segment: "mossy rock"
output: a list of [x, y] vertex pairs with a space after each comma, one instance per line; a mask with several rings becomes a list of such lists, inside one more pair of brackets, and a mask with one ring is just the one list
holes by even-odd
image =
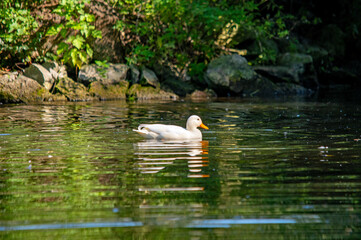
[[126, 99], [126, 96], [127, 90], [129, 86], [129, 82], [125, 81], [120, 81], [119, 83], [115, 84], [106, 84], [102, 82], [98, 81], [97, 81], [90, 83], [89, 89], [89, 93], [98, 98], [101, 100], [107, 100], [122, 99]]
[[88, 92], [86, 87], [82, 84], [75, 81], [68, 77], [64, 77], [64, 78], [59, 79], [55, 86], [55, 93], [58, 93], [66, 97], [67, 100], [72, 101], [89, 101], [97, 99], [95, 98]]
[[205, 79], [208, 84], [210, 88], [223, 95], [230, 93], [236, 94], [240, 94], [248, 88], [254, 88], [254, 81], [256, 74], [252, 68], [248, 64], [247, 60], [243, 57], [236, 54], [230, 55], [222, 56], [211, 61], [207, 68], [205, 75]]
[[207, 89], [203, 91], [197, 90], [196, 90], [190, 94], [187, 94], [186, 98], [191, 99], [197, 101], [202, 101], [212, 99], [217, 97], [217, 95], [214, 91], [210, 89]]
[[178, 97], [175, 93], [167, 92], [159, 88], [155, 88], [150, 86], [142, 86], [139, 84], [134, 84], [128, 89], [127, 94], [126, 93], [128, 99], [144, 99], [142, 100], [149, 99], [177, 99]]
[[21, 102], [21, 100], [8, 91], [1, 89], [0, 90], [0, 102], [3, 103], [16, 103]]
[[51, 99], [51, 94], [42, 86], [36, 81], [21, 74], [13, 73], [8, 74], [0, 76], [0, 102], [5, 103], [16, 103], [23, 102], [25, 103], [46, 101]]

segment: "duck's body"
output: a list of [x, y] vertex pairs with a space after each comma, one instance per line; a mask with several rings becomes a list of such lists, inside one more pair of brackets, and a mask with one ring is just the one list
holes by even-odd
[[139, 125], [138, 129], [133, 130], [138, 133], [142, 136], [149, 139], [162, 139], [166, 140], [173, 139], [197, 139], [202, 140], [202, 132], [196, 127], [201, 127], [205, 129], [209, 129], [202, 122], [202, 120], [197, 115], [192, 115], [187, 119], [186, 129], [182, 127], [173, 125], [155, 124], [143, 124]]

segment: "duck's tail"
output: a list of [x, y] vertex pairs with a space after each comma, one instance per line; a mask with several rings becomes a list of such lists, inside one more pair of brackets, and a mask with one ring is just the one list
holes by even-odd
[[133, 129], [133, 131], [137, 132], [139, 134], [145, 138], [146, 138], [150, 139], [155, 138], [151, 132], [149, 131], [148, 130], [145, 126], [141, 124], [141, 125], [138, 126], [138, 129]]

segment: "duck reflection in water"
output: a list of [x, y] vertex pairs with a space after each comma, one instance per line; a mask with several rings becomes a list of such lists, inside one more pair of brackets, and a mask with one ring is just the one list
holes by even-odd
[[189, 172], [188, 177], [195, 178], [210, 177], [206, 174], [202, 174], [202, 168], [208, 165], [208, 145], [208, 141], [190, 140], [176, 140], [168, 141], [147, 140], [133, 144], [136, 150], [135, 155], [137, 155], [139, 160], [137, 164], [141, 173], [148, 174], [157, 173], [173, 163], [177, 160], [187, 160]]

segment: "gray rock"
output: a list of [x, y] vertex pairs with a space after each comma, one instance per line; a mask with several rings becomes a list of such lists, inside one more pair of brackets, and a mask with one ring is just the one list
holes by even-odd
[[309, 96], [315, 93], [314, 92], [314, 91], [310, 89], [304, 87], [297, 84], [291, 83], [276, 83], [269, 80], [269, 79], [259, 75], [255, 80], [252, 88], [248, 88], [243, 91], [242, 95], [246, 97], [265, 97], [288, 96]]
[[54, 80], [57, 80], [68, 76], [67, 74], [66, 67], [64, 65], [60, 65], [56, 62], [46, 62], [41, 65], [50, 72]]
[[169, 91], [171, 91], [180, 96], [187, 96], [185, 95], [190, 94], [196, 89], [191, 81], [184, 81], [177, 71], [175, 69], [168, 65], [163, 65], [159, 64], [154, 66], [154, 70], [157, 75], [159, 77], [162, 84], [162, 89]]
[[132, 84], [139, 83], [140, 77], [140, 72], [138, 68], [134, 65], [131, 65], [129, 66], [130, 70], [130, 79]]
[[195, 87], [189, 82], [184, 82], [179, 79], [180, 78], [173, 77], [169, 77], [163, 82], [162, 83], [162, 88], [173, 92], [180, 96], [186, 96], [187, 94], [191, 94], [195, 89]]
[[29, 67], [25, 69], [24, 76], [28, 77], [35, 80], [46, 89], [49, 90], [51, 90], [53, 86], [55, 81], [51, 73], [45, 68], [39, 64], [34, 63]]
[[312, 58], [310, 55], [294, 53], [285, 53], [279, 58], [278, 62], [279, 66], [257, 66], [254, 68], [256, 72], [268, 78], [272, 81], [276, 83], [282, 82], [283, 83], [294, 83], [303, 87], [313, 89], [317, 89], [319, 85], [317, 74], [314, 67]]
[[154, 87], [156, 88], [160, 86], [159, 80], [158, 79], [155, 73], [151, 70], [144, 67], [143, 67], [141, 72], [140, 83], [141, 85], [145, 86], [149, 85]]
[[92, 65], [86, 65], [82, 66], [79, 72], [78, 77], [78, 81], [86, 85], [87, 86], [91, 83], [95, 81], [99, 81], [114, 84], [118, 83], [124, 80], [126, 80], [129, 68], [127, 65], [123, 64], [109, 64], [109, 67], [105, 68], [99, 66], [95, 64], [90, 64]]
[[310, 96], [314, 94], [316, 92], [313, 90], [296, 84], [288, 83], [279, 83], [277, 85], [280, 92], [278, 95], [299, 96]]
[[5, 103], [15, 103], [22, 102], [26, 103], [31, 102], [35, 102], [47, 100], [51, 100], [51, 94], [42, 86], [36, 81], [21, 74], [16, 73], [11, 73], [0, 75], [0, 102]]
[[277, 83], [278, 82], [295, 83], [300, 84], [300, 81], [298, 73], [299, 72], [298, 68], [294, 68], [283, 66], [255, 66], [254, 68], [256, 72], [266, 77], [272, 81]]
[[313, 63], [313, 59], [312, 56], [306, 54], [296, 53], [285, 53], [279, 57], [278, 64], [284, 66], [289, 66], [307, 64], [311, 64]]
[[205, 79], [211, 88], [217, 91], [222, 92], [230, 92], [234, 93], [239, 94], [243, 91], [248, 88], [254, 88], [254, 85], [256, 74], [252, 68], [248, 64], [247, 60], [243, 57], [239, 55], [236, 54], [232, 55], [222, 56], [214, 60], [209, 64], [205, 74]]
[[114, 84], [119, 83], [127, 79], [127, 73], [129, 69], [129, 68], [127, 65], [123, 64], [109, 64], [109, 68], [106, 71], [106, 78], [110, 83]]
[[59, 79], [56, 85], [55, 86], [55, 92], [65, 96], [68, 101], [87, 101], [94, 100], [97, 98], [95, 98], [88, 92], [86, 87], [82, 84], [78, 82], [76, 82], [70, 78], [69, 77], [66, 77]]
[[[80, 68], [78, 76], [78, 81], [86, 85], [88, 85], [92, 82], [102, 79], [101, 72], [100, 74], [100, 69], [97, 65], [93, 64], [91, 65], [84, 65]], [[98, 70], [99, 68], [99, 72]]]
[[299, 85], [303, 86], [303, 87], [312, 89], [316, 89], [320, 86], [319, 85], [317, 74], [313, 63], [313, 59], [312, 56], [305, 54], [290, 53], [286, 53], [281, 56], [279, 60], [279, 64], [290, 67], [292, 72], [294, 72], [295, 76], [295, 80], [298, 81]]
[[313, 61], [314, 65], [315, 63], [319, 63], [327, 61], [328, 57], [329, 54], [327, 50], [323, 48], [318, 46], [308, 45], [302, 45], [304, 52], [304, 53], [312, 56]]

